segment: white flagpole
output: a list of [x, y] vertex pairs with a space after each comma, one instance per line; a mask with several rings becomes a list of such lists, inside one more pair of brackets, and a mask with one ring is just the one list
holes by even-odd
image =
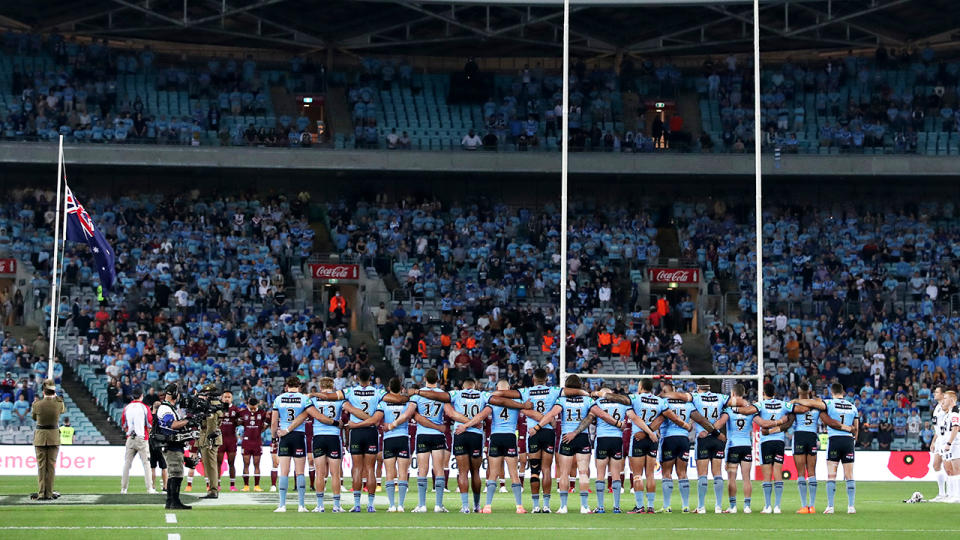
[[[56, 325], [57, 327], [59, 293], [58, 280], [59, 264], [58, 264], [60, 236], [60, 212], [61, 188], [63, 177], [63, 135], [60, 135], [58, 159], [56, 193], [56, 211], [54, 235], [53, 264], [51, 287], [51, 300], [50, 321], [48, 337], [49, 342], [48, 351], [48, 366], [47, 377], [52, 379], [53, 375], [55, 359]], [[66, 222], [66, 214], [62, 217]]]
[[566, 306], [567, 274], [567, 219], [568, 203], [567, 199], [568, 185], [569, 99], [569, 52], [570, 4], [569, 0], [563, 0], [563, 32], [562, 91], [561, 161], [561, 196], [560, 267], [560, 304], [558, 345], [559, 351], [559, 376], [558, 385], [562, 387], [565, 383], [566, 375], [566, 349], [567, 319]]
[[764, 359], [764, 307], [763, 274], [762, 171], [762, 152], [760, 74], [761, 73], [759, 11], [759, 0], [753, 0], [753, 11], [754, 110], [755, 162], [755, 243], [756, 261], [755, 265], [756, 293], [755, 299], [757, 304], [756, 321], [757, 328], [756, 332], [757, 344], [757, 395], [759, 400], [762, 396], [765, 372]]

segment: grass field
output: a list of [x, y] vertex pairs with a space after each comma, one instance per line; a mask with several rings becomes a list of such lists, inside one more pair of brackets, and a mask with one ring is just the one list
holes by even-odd
[[[642, 515], [579, 515], [515, 515], [511, 494], [497, 494], [492, 515], [458, 514], [459, 494], [447, 493], [444, 500], [450, 514], [409, 514], [416, 502], [415, 485], [406, 498], [407, 514], [387, 514], [378, 493], [378, 514], [300, 514], [295, 511], [296, 491], [292, 490], [286, 515], [272, 514], [277, 494], [224, 493], [218, 501], [193, 502], [193, 494], [183, 494], [184, 502], [195, 504], [193, 511], [175, 512], [176, 523], [167, 523], [167, 511], [163, 510], [164, 495], [146, 495], [140, 478], [131, 478], [130, 495], [120, 496], [118, 477], [64, 477], [57, 479], [57, 488], [71, 504], [28, 502], [25, 496], [37, 488], [33, 477], [0, 477], [0, 539], [58, 538], [125, 538], [170, 540], [178, 535], [181, 540], [208, 538], [242, 538], [287, 539], [333, 534], [355, 538], [391, 538], [397, 540], [448, 537], [452, 540], [491, 539], [491, 535], [528, 540], [566, 538], [628, 538], [646, 534], [667, 535], [671, 538], [735, 538], [758, 539], [783, 538], [823, 539], [838, 538], [932, 538], [957, 538], [960, 533], [960, 505], [930, 503], [909, 505], [900, 502], [919, 489], [929, 498], [936, 494], [933, 483], [897, 482], [862, 482], [857, 486], [857, 515], [846, 515], [846, 495], [841, 482], [836, 500], [839, 515], [794, 515], [800, 502], [795, 483], [786, 483], [782, 515], [760, 515], [763, 499], [759, 484], [755, 483], [752, 515], [712, 515], [712, 487], [708, 492], [708, 515], [681, 514], [679, 492], [674, 492], [672, 514]], [[817, 501], [819, 511], [826, 505], [825, 481], [821, 483]], [[633, 507], [633, 495], [624, 493], [622, 507]], [[312, 509], [316, 498], [308, 491], [306, 504]], [[571, 511], [576, 512], [578, 496], [571, 494]], [[348, 491], [344, 493], [345, 506], [353, 501]], [[554, 511], [560, 503], [556, 494], [551, 501]], [[607, 509], [612, 508], [612, 496], [607, 494]], [[524, 493], [524, 502], [530, 507], [529, 493]], [[435, 495], [428, 494], [430, 509]], [[595, 506], [595, 496], [591, 494], [590, 505]]]

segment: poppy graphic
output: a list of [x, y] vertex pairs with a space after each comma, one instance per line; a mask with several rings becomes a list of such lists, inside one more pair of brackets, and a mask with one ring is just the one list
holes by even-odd
[[888, 470], [900, 479], [909, 478], [923, 478], [927, 473], [929, 468], [930, 454], [926, 452], [891, 452], [888, 462]]

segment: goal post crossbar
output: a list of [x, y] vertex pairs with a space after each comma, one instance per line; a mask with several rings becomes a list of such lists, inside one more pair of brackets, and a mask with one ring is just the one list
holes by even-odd
[[[752, 382], [757, 381], [758, 375], [754, 374], [728, 375], [709, 374], [699, 375], [695, 374], [687, 375], [661, 374], [656, 375], [646, 374], [589, 374], [579, 373], [578, 376], [582, 378], [593, 379], [627, 380], [636, 379], [671, 380], [693, 381], [700, 380], [725, 380], [729, 379], [738, 380], [749, 380]], [[560, 381], [561, 386], [564, 381]]]

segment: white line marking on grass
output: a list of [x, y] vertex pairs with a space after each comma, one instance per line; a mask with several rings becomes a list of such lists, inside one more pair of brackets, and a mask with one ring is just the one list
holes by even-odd
[[[0, 530], [178, 530], [234, 530], [238, 531], [279, 530], [345, 531], [356, 530], [448, 530], [452, 531], [475, 530], [474, 526], [305, 526], [178, 526], [174, 527], [128, 526], [0, 526]], [[789, 527], [777, 528], [761, 527], [741, 528], [719, 527], [644, 527], [644, 531], [743, 532], [774, 532], [797, 533], [803, 532], [812, 533], [828, 532], [847, 533], [857, 532], [896, 533], [960, 533], [960, 528], [903, 529], [899, 528], [863, 528], [859, 527], [841, 528], [801, 528]], [[615, 531], [632, 530], [636, 525], [630, 522], [621, 527], [579, 527], [575, 526], [549, 527], [481, 526], [485, 530], [569, 531]]]
[[177, 522], [177, 518], [175, 514], [171, 513], [167, 513], [166, 515], [165, 513], [165, 519], [166, 523], [171, 524], [176, 524]]
[[167, 535], [168, 540], [181, 540], [180, 538], [180, 534], [179, 534], [172, 533]]

